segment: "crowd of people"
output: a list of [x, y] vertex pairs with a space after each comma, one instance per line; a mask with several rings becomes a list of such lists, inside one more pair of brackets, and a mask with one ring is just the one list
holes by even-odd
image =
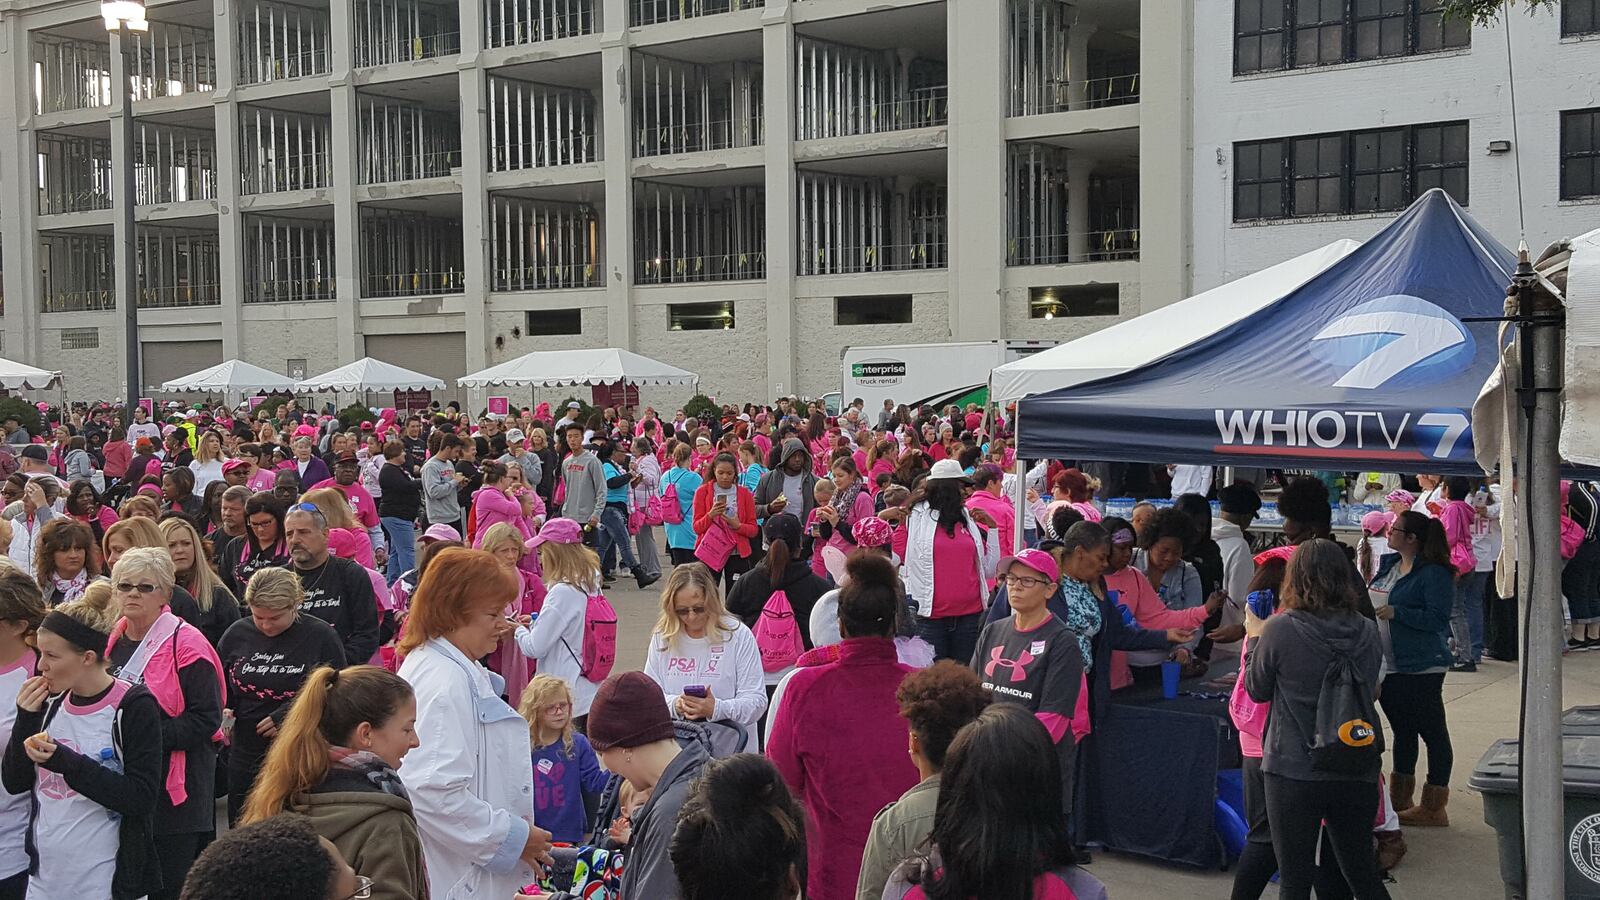
[[[1504, 601], [1489, 588], [1499, 545], [1499, 487], [1491, 481], [1368, 473], [1243, 472], [1224, 485], [1206, 468], [1016, 459], [1005, 410], [848, 407], [839, 415], [786, 399], [699, 415], [547, 405], [474, 420], [452, 407], [352, 423], [287, 404], [134, 413], [125, 426], [104, 409], [72, 411], [39, 440], [6, 420], [0, 578], [0, 690], [18, 701], [0, 706], [0, 899], [310, 897], [861, 898], [1099, 898], [1108, 890], [1085, 870], [1087, 805], [1099, 790], [1086, 750], [1116, 690], [1217, 671], [1240, 735], [1247, 833], [1232, 896], [1257, 898], [1277, 872], [1282, 896], [1387, 897], [1382, 878], [1406, 853], [1401, 827], [1446, 826], [1452, 753], [1442, 694], [1445, 676], [1515, 652]], [[1600, 495], [1587, 483], [1571, 488], [1563, 529], [1575, 652], [1600, 646]], [[604, 592], [622, 576], [661, 595], [645, 659], [617, 659], [617, 614]], [[1326, 735], [1327, 672], [1343, 671], [1351, 729]], [[1372, 502], [1350, 547], [1334, 541], [1334, 505]], [[1275, 500], [1282, 527], [1252, 530], [1266, 495]], [[1126, 519], [1105, 510], [1124, 490], [1141, 499]], [[1382, 774], [1383, 711], [1394, 767]]]

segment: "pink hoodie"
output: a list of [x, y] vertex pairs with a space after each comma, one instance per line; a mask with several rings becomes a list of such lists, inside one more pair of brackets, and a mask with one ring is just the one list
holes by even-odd
[[475, 532], [474, 547], [481, 547], [484, 534], [492, 525], [503, 522], [513, 524], [525, 540], [534, 536], [529, 532], [527, 523], [522, 517], [521, 504], [516, 500], [508, 497], [500, 490], [490, 487], [484, 487], [474, 493], [472, 502], [475, 515]]

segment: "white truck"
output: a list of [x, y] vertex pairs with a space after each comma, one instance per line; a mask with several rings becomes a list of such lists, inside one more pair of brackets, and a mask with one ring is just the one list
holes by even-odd
[[919, 404], [940, 407], [948, 404], [987, 403], [989, 372], [995, 367], [1053, 347], [1057, 341], [1000, 340], [993, 341], [845, 347], [841, 355], [841, 405], [848, 405], [858, 398], [864, 401], [866, 413], [875, 418], [886, 399], [915, 409]]

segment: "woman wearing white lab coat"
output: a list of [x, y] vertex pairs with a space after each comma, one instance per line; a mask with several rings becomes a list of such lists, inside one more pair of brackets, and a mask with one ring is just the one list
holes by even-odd
[[399, 649], [406, 656], [399, 672], [416, 693], [418, 747], [406, 756], [400, 772], [416, 814], [426, 859], [430, 894], [436, 900], [505, 900], [534, 879], [533, 861], [547, 861], [551, 835], [533, 825], [531, 750], [527, 723], [498, 696], [504, 684], [476, 661], [494, 649], [510, 628], [502, 616], [505, 605], [520, 589], [520, 584], [485, 551], [452, 547], [435, 558], [413, 596], [406, 632]]

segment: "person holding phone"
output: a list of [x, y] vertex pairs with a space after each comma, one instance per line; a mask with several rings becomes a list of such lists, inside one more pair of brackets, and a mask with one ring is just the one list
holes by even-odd
[[725, 589], [731, 589], [735, 578], [748, 570], [753, 554], [751, 540], [759, 535], [753, 494], [737, 482], [737, 462], [731, 454], [721, 453], [714, 458], [710, 466], [712, 478], [696, 491], [693, 508], [693, 527], [697, 536], [696, 549], [699, 556], [708, 533], [715, 528], [725, 529], [734, 546], [733, 550], [719, 569], [707, 561], [707, 567], [723, 580]]

